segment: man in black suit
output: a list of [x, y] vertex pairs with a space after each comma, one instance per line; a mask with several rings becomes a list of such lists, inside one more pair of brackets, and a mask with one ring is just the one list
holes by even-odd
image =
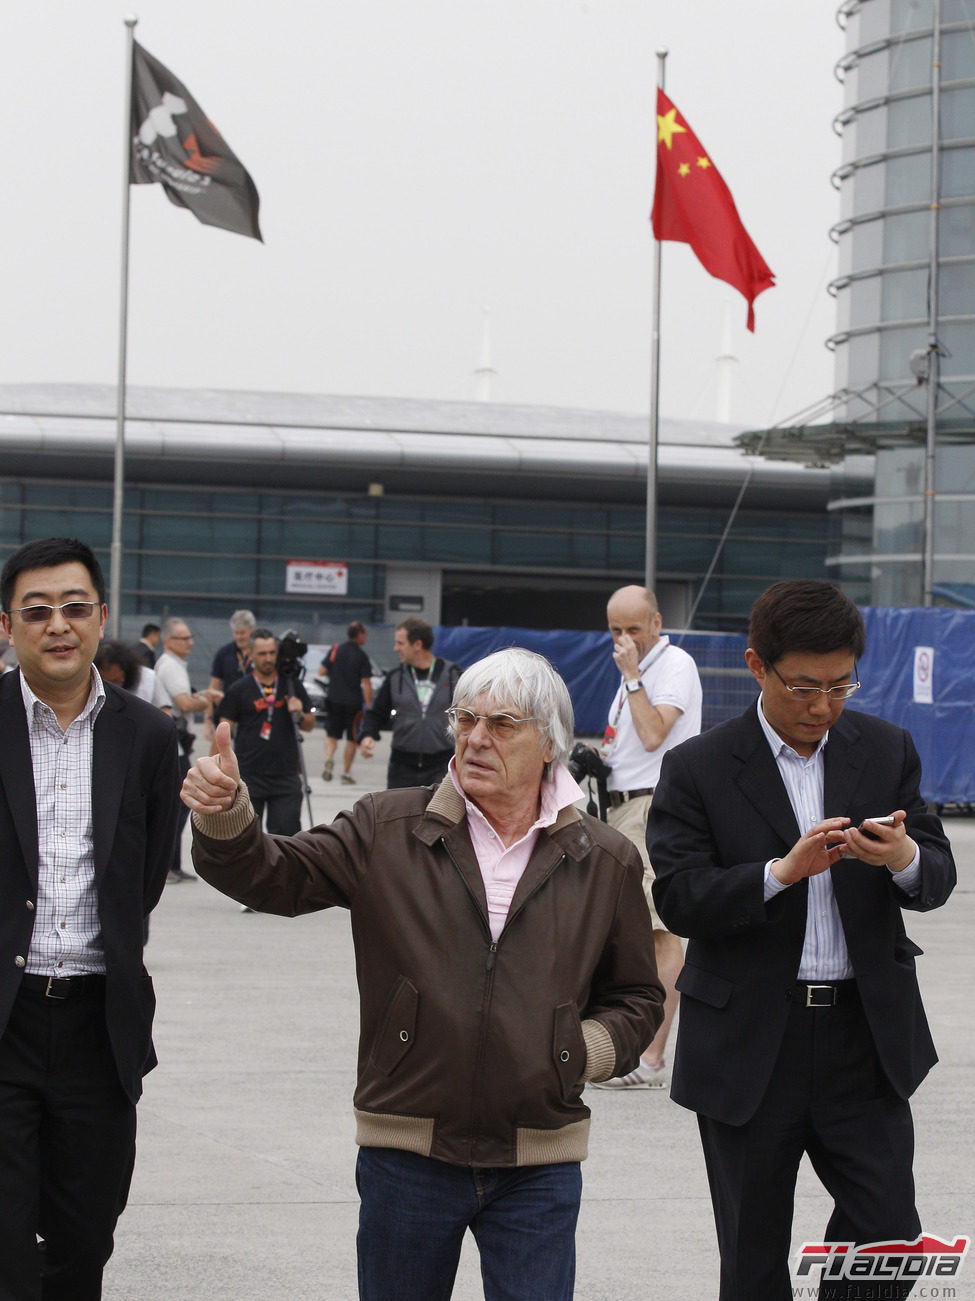
[[156, 1064], [150, 1035], [155, 995], [142, 961], [144, 919], [160, 897], [172, 852], [177, 813], [177, 742], [173, 722], [152, 706], [103, 681], [91, 665], [107, 619], [103, 573], [90, 549], [80, 541], [52, 538], [25, 544], [8, 558], [0, 578], [1, 623], [18, 655], [19, 670], [0, 678], [0, 1205], [0, 1298], [22, 1301], [97, 1301], [118, 1215], [125, 1204], [135, 1156], [135, 1108], [144, 1074]]
[[[864, 650], [864, 628], [858, 609], [831, 584], [812, 580], [777, 583], [760, 597], [752, 610], [746, 661], [762, 692], [746, 713], [678, 746], [666, 756], [650, 813], [647, 841], [656, 876], [653, 894], [663, 922], [689, 940], [682, 974], [680, 1026], [672, 1082], [672, 1099], [698, 1113], [721, 1256], [720, 1301], [784, 1301], [791, 1296], [789, 1257], [795, 1180], [804, 1151], [835, 1203], [824, 1239], [829, 1242], [911, 1241], [920, 1231], [913, 1186], [913, 1124], [908, 1099], [936, 1059], [917, 984], [914, 959], [921, 952], [905, 933], [902, 909], [925, 911], [943, 905], [955, 884], [955, 867], [942, 827], [919, 794], [920, 763], [909, 733], [883, 720], [843, 708], [859, 684], [856, 662]], [[822, 1282], [820, 1298], [871, 1296], [863, 1283]]]
[[157, 650], [161, 634], [160, 625], [149, 621], [143, 626], [138, 643], [135, 648], [140, 655], [145, 666], [153, 669], [157, 658]]

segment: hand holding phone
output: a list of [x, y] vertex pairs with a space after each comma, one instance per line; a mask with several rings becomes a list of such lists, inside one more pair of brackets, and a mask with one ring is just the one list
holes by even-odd
[[895, 826], [895, 815], [888, 815], [868, 818], [861, 821], [856, 829], [864, 835], [875, 840], [880, 840], [880, 838], [867, 828], [866, 823], [871, 823], [878, 826]]

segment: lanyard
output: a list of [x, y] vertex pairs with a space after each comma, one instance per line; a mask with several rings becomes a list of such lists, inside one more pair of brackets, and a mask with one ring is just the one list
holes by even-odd
[[434, 659], [429, 667], [426, 679], [418, 679], [414, 667], [409, 665], [410, 674], [421, 712], [421, 716], [425, 717], [426, 711], [437, 684], [433, 680], [433, 669], [436, 662]]
[[[609, 728], [615, 736], [617, 726], [628, 695], [621, 680], [621, 684]], [[662, 640], [652, 651], [646, 661], [640, 668], [640, 675], [641, 679], [647, 671], [662, 655], [668, 649], [670, 642]]]
[[267, 688], [259, 679], [255, 669], [252, 674], [261, 694], [255, 702], [255, 709], [259, 711], [264, 710], [268, 712], [260, 730], [260, 739], [265, 740], [270, 739], [276, 701], [278, 678], [276, 674], [272, 684]]

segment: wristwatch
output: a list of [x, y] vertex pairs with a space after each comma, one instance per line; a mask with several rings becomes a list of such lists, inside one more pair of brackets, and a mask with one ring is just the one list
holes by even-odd
[[631, 694], [642, 689], [642, 680], [638, 678], [639, 679], [628, 680], [624, 682], [624, 688], [627, 693]]

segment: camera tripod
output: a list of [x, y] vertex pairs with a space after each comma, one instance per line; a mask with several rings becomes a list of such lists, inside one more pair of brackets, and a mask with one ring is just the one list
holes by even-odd
[[[300, 725], [300, 716], [291, 715], [298, 746], [299, 771], [309, 819], [309, 828], [313, 827], [315, 823], [311, 803], [311, 789], [308, 779], [303, 749], [304, 737]], [[301, 680], [292, 673], [285, 674], [281, 673], [281, 679], [286, 699], [297, 695], [295, 684]], [[299, 665], [302, 676], [304, 671], [303, 665]]]

